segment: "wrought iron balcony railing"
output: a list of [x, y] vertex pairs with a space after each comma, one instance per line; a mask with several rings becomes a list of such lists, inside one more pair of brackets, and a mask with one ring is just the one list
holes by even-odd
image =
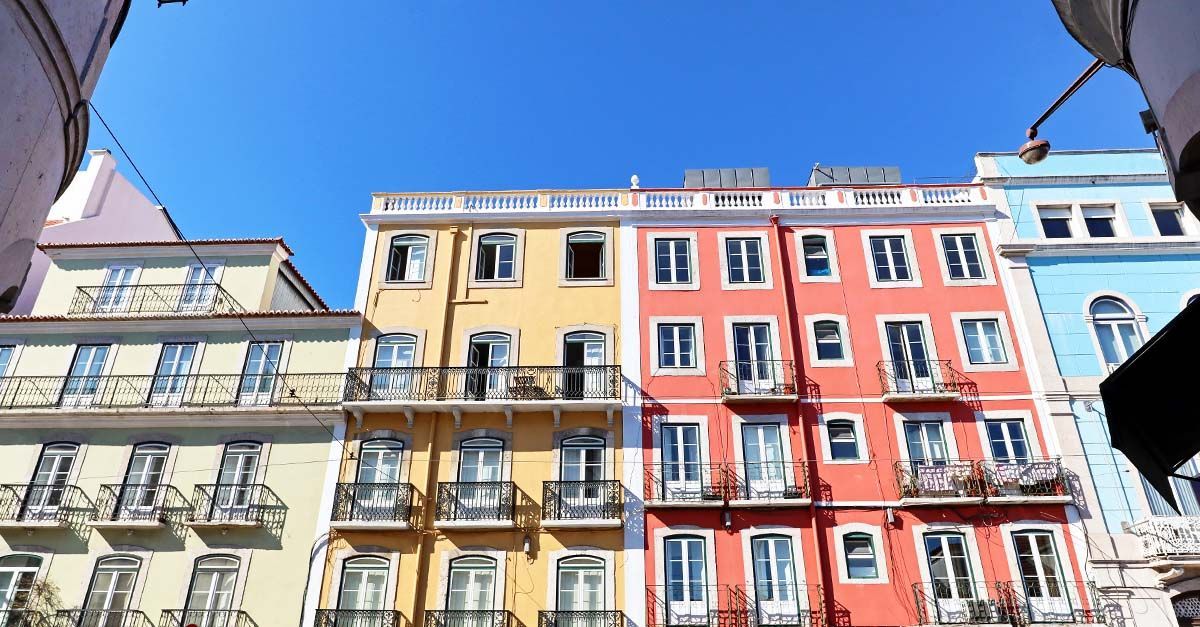
[[543, 481], [542, 520], [570, 520], [593, 519], [621, 521], [624, 506], [623, 491], [620, 481], [612, 480], [598, 480], [594, 481]]
[[732, 586], [687, 582], [674, 584], [647, 586], [646, 625], [653, 627], [672, 627], [681, 626], [704, 627], [747, 627], [751, 625], [750, 618], [751, 614], [745, 595]]
[[341, 402], [346, 375], [340, 373], [295, 373], [268, 375], [235, 374], [163, 375], [51, 376], [0, 377], [0, 409], [95, 408], [170, 408], [204, 406], [239, 406], [244, 407], [301, 405], [334, 405]]
[[692, 503], [700, 505], [706, 504], [719, 505], [730, 499], [730, 482], [726, 465], [719, 463], [677, 462], [647, 463], [644, 474], [645, 500], [665, 504], [683, 504]]
[[753, 398], [786, 396], [797, 396], [797, 387], [794, 360], [745, 360], [743, 361], [723, 361], [719, 363], [720, 384], [723, 397]]
[[1049, 577], [1039, 579], [1031, 577], [1023, 582], [973, 582], [968, 580], [924, 582], [913, 584], [913, 591], [918, 613], [918, 624], [959, 625], [1008, 624], [1014, 625], [1041, 624], [1100, 624], [1106, 622], [1106, 615], [1092, 582], [1070, 581]]
[[48, 627], [48, 622], [46, 616], [41, 612], [29, 609], [11, 609], [0, 610], [0, 627]]
[[436, 500], [435, 521], [514, 521], [515, 506], [515, 485], [511, 482], [499, 481], [497, 482], [439, 482]]
[[71, 609], [57, 611], [54, 617], [54, 627], [152, 627], [153, 623], [143, 612], [136, 610]]
[[256, 623], [244, 611], [227, 609], [223, 610], [215, 609], [202, 610], [198, 609], [171, 609], [163, 610], [160, 622], [160, 627], [189, 627], [193, 625], [200, 627], [256, 627]]
[[1045, 458], [1028, 458], [1020, 460], [987, 460], [980, 462], [982, 472], [986, 481], [987, 497], [1070, 497], [1071, 489], [1059, 459]]
[[178, 493], [172, 486], [165, 484], [108, 484], [102, 485], [96, 499], [96, 508], [93, 520], [105, 522], [123, 521], [152, 523], [165, 521], [167, 508], [171, 501], [176, 501]]
[[511, 613], [506, 610], [425, 610], [424, 615], [424, 627], [509, 627], [513, 622]]
[[271, 492], [264, 484], [203, 484], [196, 486], [192, 503], [190, 522], [203, 525], [262, 525], [265, 521], [267, 497]]
[[821, 585], [792, 584], [768, 581], [757, 582], [751, 587], [735, 587], [731, 592], [736, 603], [746, 606], [749, 621], [743, 624], [759, 627], [824, 627], [825, 623], [823, 610], [824, 602]]
[[77, 288], [68, 310], [68, 315], [107, 316], [117, 316], [159, 314], [198, 314], [243, 312], [244, 308], [218, 284], [150, 284], [146, 285], [110, 286], [82, 286]]
[[331, 609], [317, 609], [315, 619], [315, 627], [403, 627], [403, 616], [400, 611], [390, 610], [353, 610]]
[[983, 498], [986, 494], [986, 483], [979, 465], [974, 460], [944, 460], [920, 461], [909, 460], [896, 462], [894, 467], [901, 498], [920, 499]]
[[809, 498], [808, 465], [804, 462], [770, 461], [772, 462], [748, 462], [727, 465], [726, 474], [731, 499], [742, 501], [763, 501], [796, 500]]
[[896, 400], [905, 399], [917, 400], [926, 399], [953, 398], [961, 395], [966, 378], [951, 366], [950, 361], [918, 360], [906, 360], [904, 361], [880, 361], [877, 366], [878, 373], [884, 395]]
[[1151, 517], [1137, 522], [1129, 527], [1129, 532], [1137, 536], [1141, 542], [1143, 553], [1147, 558], [1154, 557], [1163, 558], [1200, 556], [1200, 516], [1174, 516], [1172, 517]]
[[414, 487], [407, 483], [338, 483], [335, 490], [332, 520], [342, 522], [393, 522], [413, 525], [413, 501]]
[[620, 398], [622, 380], [620, 366], [614, 365], [593, 366], [432, 367], [420, 368], [354, 368], [350, 370], [345, 397], [347, 401], [453, 401], [538, 400], [616, 400]]
[[90, 512], [93, 506], [85, 493], [74, 485], [54, 484], [0, 484], [0, 522], [9, 523], [27, 523], [35, 525], [64, 525], [71, 522], [72, 518], [84, 512]]
[[538, 627], [625, 627], [626, 622], [624, 612], [616, 611], [598, 611], [539, 611], [538, 616]]

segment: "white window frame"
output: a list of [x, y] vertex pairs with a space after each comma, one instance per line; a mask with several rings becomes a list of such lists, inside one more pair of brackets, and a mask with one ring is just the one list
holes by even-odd
[[[770, 239], [766, 231], [720, 231], [717, 235], [722, 290], [768, 290], [773, 289], [773, 264], [770, 247]], [[748, 239], [758, 239], [760, 247], [760, 261], [762, 265], [763, 280], [759, 282], [731, 282], [729, 278], [729, 264], [727, 242], [732, 240]]]
[[[912, 229], [867, 229], [860, 232], [870, 288], [917, 288], [922, 287], [922, 279], [912, 232]], [[905, 248], [905, 253], [909, 266], [910, 280], [882, 281], [878, 279], [877, 273], [871, 248], [871, 239], [878, 237], [901, 237]]]
[[[943, 282], [945, 286], [969, 286], [996, 285], [995, 275], [991, 257], [991, 250], [983, 228], [976, 226], [965, 226], [961, 228], [936, 228], [931, 230], [937, 250], [937, 256]], [[980, 258], [981, 267], [984, 274], [983, 278], [971, 278], [955, 279], [950, 276], [947, 254], [942, 237], [947, 236], [963, 236], [969, 235], [974, 237]]]
[[337, 609], [340, 599], [345, 567], [347, 562], [356, 558], [365, 557], [373, 557], [385, 560], [388, 565], [387, 584], [386, 582], [384, 608], [389, 609], [396, 607], [395, 603], [400, 557], [400, 551], [383, 552], [375, 550], [360, 552], [352, 546], [348, 546], [337, 551], [335, 558], [336, 567], [333, 579], [330, 583], [330, 593], [326, 604], [331, 609]]
[[[960, 360], [959, 367], [964, 372], [987, 372], [1016, 371], [1019, 367], [1012, 339], [1012, 332], [1004, 311], [978, 311], [976, 312], [955, 312], [951, 313]], [[978, 364], [971, 363], [965, 340], [965, 333], [961, 324], [968, 320], [995, 320], [998, 329], [1001, 345], [1005, 353], [1006, 361], [998, 363]]]
[[[380, 254], [382, 261], [379, 278], [376, 282], [377, 289], [385, 290], [390, 289], [431, 289], [433, 280], [435, 256], [437, 248], [438, 229], [398, 229], [380, 236], [382, 247]], [[408, 280], [404, 281], [391, 281], [387, 280], [393, 238], [405, 236], [421, 236], [427, 239], [426, 255], [423, 280], [419, 281]]]
[[1008, 564], [1011, 582], [1018, 583], [1023, 581], [1012, 534], [1026, 531], [1045, 532], [1052, 536], [1062, 572], [1063, 587], [1068, 593], [1069, 597], [1077, 606], [1080, 602], [1078, 590], [1072, 585], [1066, 585], [1084, 579], [1073, 570], [1074, 562], [1070, 553], [1075, 545], [1068, 543], [1060, 524], [1036, 520], [1024, 520], [999, 524], [999, 528], [1003, 538], [1003, 545]]
[[[699, 316], [654, 316], [649, 319], [651, 346], [651, 376], [704, 376], [706, 372], [704, 331], [703, 326], [703, 318]], [[695, 367], [689, 368], [664, 368], [659, 366], [660, 359], [659, 325], [677, 325], [679, 324], [690, 324], [694, 326]]]
[[451, 549], [441, 551], [439, 557], [438, 597], [434, 609], [445, 610], [449, 585], [450, 567], [452, 561], [466, 557], [486, 557], [495, 561], [495, 577], [493, 593], [493, 606], [502, 609], [506, 609], [505, 593], [506, 579], [507, 551], [503, 549], [496, 549], [485, 547], [477, 548]]
[[[1153, 231], [1157, 236], [1172, 238], [1168, 241], [1179, 241], [1183, 238], [1194, 238], [1200, 235], [1200, 221], [1178, 201], [1167, 199], [1162, 200], [1148, 200], [1144, 201], [1147, 218], [1153, 227]], [[1181, 213], [1180, 222], [1184, 235], [1179, 236], [1168, 236], [1162, 235], [1152, 212], [1157, 208], [1177, 207]]]
[[739, 532], [743, 563], [743, 575], [747, 591], [752, 591], [756, 589], [753, 554], [753, 543], [755, 539], [766, 536], [780, 536], [789, 538], [792, 550], [792, 561], [797, 597], [796, 601], [801, 611], [810, 609], [811, 600], [805, 595], [806, 577], [806, 563], [804, 557], [803, 529], [784, 525], [755, 525], [744, 528]]
[[[129, 597], [129, 609], [136, 609], [140, 607], [143, 594], [148, 574], [155, 552], [154, 550], [137, 545], [113, 544], [110, 552], [91, 555], [90, 566], [83, 576], [80, 597], [80, 608], [85, 604], [98, 566], [101, 561], [111, 558], [132, 558], [139, 561], [138, 570]], [[190, 587], [191, 569], [188, 572], [189, 584], [184, 586], [185, 590], [184, 597], [186, 601], [186, 588]], [[29, 551], [13, 550], [10, 553], [26, 553]], [[182, 608], [186, 605], [178, 605]]]
[[731, 421], [734, 448], [735, 472], [739, 482], [745, 483], [746, 479], [743, 434], [743, 425], [773, 424], [778, 426], [781, 448], [782, 462], [785, 475], [793, 481], [798, 481], [794, 475], [788, 477], [788, 473], [792, 473], [792, 465], [796, 461], [792, 454], [790, 423], [787, 414], [742, 415], [734, 414]]
[[774, 316], [725, 316], [723, 322], [725, 337], [726, 360], [731, 362], [736, 360], [735, 355], [735, 341], [733, 328], [735, 324], [767, 324], [771, 342], [771, 360], [778, 362], [783, 361], [778, 318]]
[[[868, 447], [867, 436], [862, 415], [844, 412], [829, 412], [818, 415], [818, 429], [822, 453], [822, 463], [833, 465], [850, 465], [870, 463], [870, 451]], [[831, 441], [826, 423], [838, 420], [851, 422], [854, 426], [857, 452], [858, 457], [854, 459], [833, 459], [831, 452]]]
[[[883, 536], [882, 529], [878, 526], [857, 522], [848, 522], [836, 526], [832, 529], [836, 555], [839, 584], [888, 584], [889, 580], [884, 552]], [[864, 534], [870, 537], [874, 548], [875, 564], [877, 576], [873, 578], [851, 578], [848, 571], [844, 543], [844, 537], [853, 534]]]
[[[523, 287], [525, 235], [525, 228], [499, 228], [473, 229], [469, 261], [468, 288], [490, 289], [517, 288]], [[493, 234], [503, 234], [515, 236], [514, 251], [513, 279], [477, 279], [479, 248], [481, 237]]]
[[1022, 422], [1029, 456], [1034, 459], [1046, 457], [1040, 439], [1040, 435], [1036, 429], [1032, 412], [1027, 410], [988, 410], [975, 412], [975, 420], [985, 460], [995, 460], [986, 426], [987, 421], [1014, 420]]
[[[1130, 238], [1132, 232], [1128, 223], [1127, 214], [1121, 202], [1114, 199], [1088, 199], [1086, 200], [1068, 200], [1031, 203], [1035, 213], [1039, 239], [1051, 244], [1058, 243], [1089, 241], [1114, 241]], [[1112, 207], [1114, 211], [1114, 237], [1109, 238], [1103, 237], [1097, 238], [1090, 235], [1083, 217], [1083, 208]], [[1046, 209], [1068, 210], [1070, 215], [1069, 222], [1072, 236], [1068, 238], [1047, 238], [1041, 220], [1042, 211]], [[1147, 218], [1153, 221], [1153, 217], [1148, 214]], [[1153, 228], [1157, 233], [1157, 225]]]
[[699, 461], [702, 473], [706, 473], [710, 458], [709, 426], [710, 418], [706, 415], [655, 415], [652, 421], [652, 442], [651, 461], [654, 467], [661, 467], [662, 461], [662, 426], [669, 424], [694, 424], [699, 425]]
[[606, 611], [612, 611], [616, 609], [616, 588], [620, 584], [615, 574], [615, 563], [616, 559], [614, 551], [591, 546], [572, 546], [548, 552], [546, 595], [547, 593], [546, 607], [548, 611], [558, 611], [557, 605], [559, 594], [558, 584], [559, 574], [559, 565], [561, 560], [576, 557], [589, 557], [601, 560], [605, 574], [604, 607]]
[[952, 460], [960, 460], [960, 456], [950, 412], [914, 412], [906, 413], [894, 412], [893, 419], [899, 452], [898, 459], [903, 462], [910, 461], [904, 426], [906, 422], [941, 422], [943, 435], [947, 452], [947, 459]]
[[[796, 276], [797, 282], [828, 283], [835, 283], [840, 282], [840, 276], [835, 237], [833, 229], [811, 228], [806, 228], [795, 231], [795, 242], [799, 264]], [[820, 236], [825, 238], [827, 255], [829, 259], [830, 271], [830, 276], [808, 276], [804, 259], [803, 236]]]
[[[608, 286], [614, 285], [616, 246], [613, 227], [604, 226], [563, 227], [560, 231], [558, 286], [563, 287]], [[604, 276], [600, 278], [584, 279], [567, 278], [567, 247], [571, 236], [576, 234], [585, 233], [600, 233], [604, 238], [602, 263]]]
[[653, 532], [654, 549], [654, 581], [658, 589], [664, 589], [666, 585], [665, 560], [665, 541], [674, 536], [694, 536], [702, 538], [705, 544], [705, 555], [706, 595], [711, 596], [712, 592], [710, 588], [717, 585], [715, 529], [689, 525], [676, 525], [656, 528]]
[[[1187, 307], [1187, 306], [1190, 299], [1200, 297], [1200, 289], [1191, 289], [1182, 294], [1179, 304], [1179, 310], [1181, 311]], [[0, 340], [0, 344], [9, 344], [11, 343]], [[15, 362], [15, 355], [14, 360]]]
[[[851, 339], [847, 316], [841, 314], [825, 313], [804, 315], [804, 322], [807, 336], [808, 366], [813, 368], [852, 367], [854, 363]], [[843, 355], [841, 359], [818, 359], [815, 325], [819, 322], [838, 322], [842, 343]]]
[[1084, 297], [1082, 311], [1085, 324], [1091, 338], [1101, 376], [1105, 376], [1109, 373], [1106, 370], [1107, 363], [1094, 324], [1094, 317], [1091, 313], [1091, 306], [1098, 298], [1109, 298], [1119, 300], [1132, 311], [1135, 326], [1141, 335], [1140, 341], [1143, 346], [1152, 338], [1147, 322], [1148, 318], [1140, 309], [1134, 300], [1122, 293], [1109, 290], [1102, 290], [1091, 293]]
[[925, 313], [914, 313], [910, 314], [876, 314], [876, 323], [881, 352], [884, 361], [891, 361], [891, 354], [886, 333], [886, 324], [890, 322], [912, 322], [921, 324], [929, 361], [939, 361], [939, 358], [930, 315]]
[[[698, 237], [696, 231], [655, 231], [646, 233], [646, 256], [647, 288], [652, 291], [695, 291], [700, 289], [700, 273], [698, 261]], [[689, 249], [690, 281], [683, 283], [658, 283], [657, 278], [657, 258], [655, 241], [659, 239], [680, 239], [687, 240]]]
[[11, 346], [13, 351], [6, 369], [0, 372], [0, 377], [16, 376], [18, 362], [23, 351], [25, 343], [25, 339], [21, 338], [8, 338], [0, 337], [0, 346]]
[[[970, 565], [972, 581], [979, 583], [989, 581], [984, 576], [976, 531], [976, 527], [966, 524], [943, 522], [932, 522], [925, 524], [913, 524], [912, 529], [918, 562], [919, 576], [918, 581], [925, 583], [932, 582], [925, 542], [925, 533], [957, 533], [963, 536], [968, 555], [968, 560]], [[938, 616], [930, 600], [927, 609], [931, 616]]]

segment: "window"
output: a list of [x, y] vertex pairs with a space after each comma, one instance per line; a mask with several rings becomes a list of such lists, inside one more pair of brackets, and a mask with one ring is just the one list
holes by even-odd
[[243, 405], [267, 405], [272, 402], [276, 379], [278, 375], [283, 342], [251, 342], [248, 347], [246, 360], [244, 365], [240, 390], [239, 403]]
[[1092, 328], [1100, 347], [1101, 355], [1108, 372], [1113, 371], [1141, 346], [1142, 340], [1134, 314], [1124, 302], [1116, 298], [1104, 297], [1095, 300], [1089, 308]]
[[141, 563], [138, 558], [115, 556], [103, 558], [97, 561], [88, 590], [83, 609], [94, 612], [99, 617], [104, 616], [97, 624], [112, 627], [126, 623], [120, 612], [131, 609], [133, 591]]
[[728, 282], [732, 284], [743, 283], [764, 283], [763, 257], [761, 247], [763, 241], [759, 238], [729, 238], [725, 240], [728, 275]]
[[1026, 597], [1036, 606], [1040, 601], [1065, 597], [1066, 593], [1053, 537], [1051, 533], [1044, 531], [1024, 531], [1013, 533], [1013, 541], [1016, 549], [1017, 561]]
[[1089, 236], [1097, 238], [1108, 238], [1117, 236], [1115, 223], [1116, 213], [1115, 206], [1099, 206], [1095, 207], [1081, 207], [1083, 217]]
[[985, 420], [985, 428], [991, 453], [995, 461], [1003, 463], [1020, 463], [1029, 461], [1029, 450], [1023, 420], [1015, 419], [1007, 419], [1003, 420]]
[[943, 247], [948, 276], [953, 280], [974, 279], [982, 279], [986, 278], [983, 262], [980, 255], [976, 238], [973, 234], [955, 234], [951, 235], [942, 235], [940, 239]]
[[129, 310], [134, 294], [134, 288], [135, 278], [140, 268], [136, 266], [110, 266], [107, 271], [103, 284], [97, 294], [93, 309], [97, 312], [124, 312]]
[[89, 406], [102, 383], [101, 375], [104, 371], [106, 360], [110, 349], [110, 345], [79, 345], [76, 350], [66, 383], [63, 389], [61, 403], [65, 407]]
[[187, 599], [184, 618], [181, 622], [186, 625], [192, 624], [209, 626], [224, 625], [227, 619], [224, 613], [233, 608], [233, 599], [240, 563], [236, 557], [228, 556], [213, 556], [197, 559]]
[[163, 479], [170, 446], [164, 443], [151, 442], [136, 444], [131, 456], [121, 489], [115, 513], [118, 518], [135, 518], [139, 515], [147, 516], [159, 501], [160, 494], [163, 490]]
[[668, 611], [676, 610], [682, 614], [696, 614], [707, 617], [708, 609], [705, 603], [707, 594], [706, 555], [705, 542], [703, 538], [692, 536], [675, 536], [664, 539], [664, 557], [666, 592], [666, 602], [673, 605]]
[[0, 377], [7, 376], [8, 369], [12, 362], [16, 347], [12, 345], [0, 345]]
[[223, 266], [220, 262], [193, 263], [188, 269], [178, 308], [179, 312], [202, 312], [210, 310], [214, 303], [217, 292], [217, 279]]
[[419, 282], [425, 280], [426, 264], [429, 242], [429, 237], [417, 235], [400, 235], [392, 238], [388, 259], [388, 264], [386, 280], [396, 282], [410, 281]]
[[79, 446], [73, 443], [59, 442], [44, 445], [25, 498], [22, 515], [35, 518], [41, 515], [52, 516], [62, 502], [71, 476], [71, 472], [79, 452]]
[[[603, 611], [605, 607], [605, 571], [603, 559], [587, 556], [574, 556], [558, 560], [557, 597], [557, 612], [590, 612]], [[559, 616], [558, 622], [567, 617], [566, 627], [590, 627], [596, 623], [585, 616], [571, 617]]]
[[780, 423], [744, 423], [742, 427], [742, 457], [744, 465], [745, 495], [737, 498], [762, 499], [783, 498], [787, 489], [794, 482], [788, 476], [788, 456], [784, 450]]
[[659, 368], [696, 368], [695, 337], [695, 324], [661, 324], [658, 328], [659, 358]]
[[376, 611], [385, 610], [389, 563], [383, 558], [366, 556], [348, 559], [344, 562], [337, 608], [343, 610]]
[[813, 332], [815, 336], [817, 360], [844, 360], [844, 352], [841, 334], [840, 325], [837, 321], [821, 321], [813, 323]]
[[885, 282], [912, 281], [904, 236], [874, 236], [869, 238], [869, 243], [877, 281]]
[[505, 368], [510, 365], [511, 336], [503, 333], [483, 333], [470, 336], [467, 360], [468, 371], [465, 380], [465, 393], [467, 399], [482, 400], [489, 398], [503, 398], [508, 392], [509, 373]]
[[570, 234], [567, 238], [566, 251], [566, 278], [570, 280], [589, 279], [605, 279], [606, 260], [605, 255], [605, 234], [597, 232], [579, 232]]
[[925, 546], [934, 597], [938, 599], [975, 599], [975, 592], [965, 537], [958, 533], [930, 533], [925, 535]]
[[376, 439], [364, 442], [360, 448], [356, 482], [360, 484], [383, 485], [391, 486], [399, 481], [401, 464], [404, 448], [402, 442], [386, 439]]
[[949, 462], [949, 453], [942, 421], [929, 420], [927, 421], [905, 421], [903, 424], [908, 456], [913, 465], [925, 465], [944, 466]]
[[604, 334], [590, 331], [581, 331], [565, 334], [563, 342], [563, 398], [574, 399], [593, 398], [604, 395], [609, 391], [604, 368], [606, 357], [606, 339]]
[[[42, 558], [34, 555], [16, 554], [0, 558], [0, 617], [7, 610], [17, 610], [28, 609], [36, 600], [33, 593], [34, 585], [42, 563]], [[23, 617], [18, 615], [8, 621], [15, 627], [21, 627]]]
[[[765, 609], [770, 614], [779, 614], [778, 610], [796, 610], [795, 603], [797, 599], [796, 578], [793, 565], [793, 555], [791, 538], [779, 535], [754, 537], [751, 542], [751, 549], [753, 565], [755, 601], [760, 605], [760, 611]], [[791, 607], [777, 605], [781, 602], [788, 603]], [[765, 603], [767, 608], [761, 608]]]
[[417, 373], [412, 370], [415, 365], [416, 336], [407, 334], [394, 334], [377, 337], [375, 344], [374, 367], [370, 376], [370, 393], [372, 399], [404, 399], [412, 389], [413, 380]]
[[476, 274], [476, 280], [489, 280], [503, 281], [515, 279], [516, 252], [517, 237], [513, 235], [502, 233], [494, 233], [485, 235], [479, 238]]
[[173, 343], [162, 345], [160, 356], [151, 392], [150, 404], [154, 406], [177, 406], [181, 404], [191, 370], [197, 344], [193, 343]]
[[1045, 237], [1053, 239], [1060, 238], [1069, 238], [1073, 237], [1071, 224], [1072, 220], [1072, 209], [1068, 207], [1042, 207], [1038, 209], [1040, 222]]
[[998, 322], [994, 319], [961, 320], [961, 326], [969, 363], [974, 364], [998, 364], [1007, 362], [1007, 358], [1001, 337]]
[[1151, 213], [1158, 230], [1160, 236], [1182, 236], [1186, 234], [1183, 225], [1184, 216], [1182, 207], [1175, 205], [1150, 205]]
[[845, 557], [847, 577], [851, 579], [875, 579], [879, 577], [877, 565], [874, 542], [872, 536], [866, 533], [850, 533], [842, 536], [843, 549]]
[[655, 256], [656, 282], [660, 284], [687, 284], [692, 282], [692, 276], [690, 264], [690, 240], [686, 238], [663, 238], [654, 240]]
[[214, 491], [214, 518], [221, 516], [231, 516], [239, 512], [243, 515], [254, 499], [254, 486], [263, 446], [257, 442], [233, 442], [225, 445], [217, 481]]
[[673, 497], [680, 500], [697, 495], [701, 490], [701, 467], [702, 452], [699, 425], [672, 423], [662, 425], [660, 447], [663, 484], [663, 497], [669, 499]]
[[491, 611], [494, 606], [494, 596], [496, 577], [496, 561], [488, 557], [476, 556], [456, 558], [450, 562], [445, 609], [452, 611]]
[[809, 277], [832, 277], [831, 257], [827, 237], [819, 235], [806, 235], [801, 237], [805, 274]]
[[825, 423], [829, 442], [829, 454], [831, 460], [860, 460], [858, 442], [855, 423], [850, 420], [832, 420]]

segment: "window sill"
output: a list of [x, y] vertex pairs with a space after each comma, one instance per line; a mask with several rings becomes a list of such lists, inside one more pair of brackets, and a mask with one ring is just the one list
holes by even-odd
[[995, 279], [988, 277], [977, 279], [955, 279], [944, 277], [944, 285], [947, 287], [960, 287], [983, 286], [992, 286], [996, 285]]
[[906, 288], [919, 288], [923, 286], [920, 280], [912, 279], [904, 281], [881, 281], [869, 277], [870, 287], [873, 288], [887, 289]]
[[468, 287], [474, 289], [498, 289], [521, 288], [524, 282], [520, 279], [495, 280], [479, 279], [470, 279], [468, 283]]
[[652, 377], [674, 376], [687, 377], [701, 377], [706, 376], [705, 369], [701, 367], [695, 368], [670, 368], [654, 367], [651, 372]]
[[1019, 369], [1016, 363], [1009, 362], [994, 364], [972, 364], [968, 362], [961, 363], [961, 372], [967, 373], [970, 372], [1011, 372]]
[[432, 285], [432, 280], [427, 280], [423, 281], [381, 281], [377, 283], [376, 288], [382, 290], [404, 290], [427, 289], [431, 289]]
[[832, 360], [823, 360], [819, 361], [815, 360], [810, 360], [809, 365], [810, 368], [833, 368], [854, 367], [853, 359], [846, 358], [848, 359]]
[[609, 287], [614, 285], [614, 280], [611, 278], [590, 278], [584, 279], [559, 277], [558, 284], [559, 287]]
[[698, 282], [686, 283], [669, 283], [665, 284], [654, 282], [649, 284], [648, 289], [652, 291], [698, 291], [700, 287]]

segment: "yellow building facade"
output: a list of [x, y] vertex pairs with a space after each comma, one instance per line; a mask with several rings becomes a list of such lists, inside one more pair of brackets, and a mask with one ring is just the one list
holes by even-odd
[[427, 627], [612, 626], [624, 623], [626, 569], [641, 569], [640, 561], [624, 562], [626, 493], [630, 488], [622, 453], [623, 380], [620, 369], [620, 245], [615, 210], [628, 198], [618, 192], [578, 195], [532, 192], [525, 194], [378, 194], [365, 220], [367, 233], [356, 301], [365, 313], [356, 364], [346, 383], [347, 447], [333, 499], [330, 537], [317, 625], [423, 624]]

